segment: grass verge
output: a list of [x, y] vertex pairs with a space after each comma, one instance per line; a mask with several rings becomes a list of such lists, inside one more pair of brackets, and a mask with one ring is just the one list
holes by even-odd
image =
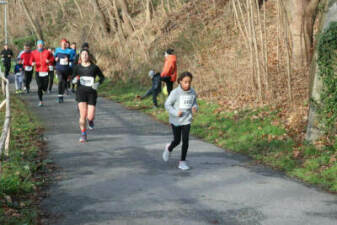
[[[0, 188], [0, 225], [10, 225], [39, 224], [38, 213], [39, 194], [41, 186], [45, 181], [45, 175], [47, 160], [44, 160], [44, 154], [42, 150], [44, 144], [41, 138], [42, 129], [36, 118], [32, 115], [25, 103], [17, 97], [13, 95], [11, 97], [11, 111], [12, 115], [11, 132], [11, 139], [9, 153], [9, 157], [1, 161]], [[0, 112], [0, 127], [3, 124], [4, 112]]]
[[[336, 159], [337, 153], [336, 148], [330, 148], [325, 146], [319, 149], [307, 143], [298, 143], [288, 135], [284, 125], [279, 122], [279, 117], [280, 109], [269, 107], [261, 108], [253, 110], [248, 110], [229, 112], [225, 112], [216, 104], [210, 103], [200, 99], [198, 102], [200, 109], [194, 118], [194, 121], [192, 125], [191, 134], [216, 145], [234, 152], [242, 153], [264, 164], [283, 171], [290, 176], [298, 178], [308, 183], [313, 184], [332, 192], [337, 192], [337, 163]], [[160, 94], [159, 98], [160, 109], [154, 109], [152, 106], [152, 98], [140, 101], [135, 96], [144, 94], [146, 89], [141, 85], [136, 82], [122, 83], [113, 83], [107, 80], [100, 88], [99, 95], [120, 103], [130, 109], [140, 110], [163, 122], [168, 123], [168, 115], [163, 106], [165, 97]]]

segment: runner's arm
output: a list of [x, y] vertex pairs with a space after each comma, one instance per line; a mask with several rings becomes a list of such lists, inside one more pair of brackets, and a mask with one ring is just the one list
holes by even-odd
[[96, 75], [100, 76], [99, 77], [99, 84], [102, 84], [105, 79], [105, 78], [102, 72], [98, 66], [96, 66]]
[[197, 112], [199, 108], [197, 102], [197, 96], [195, 93], [194, 103], [193, 101], [192, 108], [195, 108]]
[[176, 97], [175, 92], [171, 92], [171, 93], [165, 102], [165, 108], [169, 113], [170, 114], [174, 116], [179, 116], [178, 111], [178, 110], [173, 107], [173, 106], [176, 101]]
[[80, 76], [78, 74], [78, 67], [76, 64], [73, 68], [72, 73], [72, 78], [73, 80], [76, 76]]

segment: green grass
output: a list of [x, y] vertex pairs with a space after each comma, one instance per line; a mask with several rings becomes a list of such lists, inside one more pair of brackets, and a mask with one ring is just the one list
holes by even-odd
[[[337, 163], [329, 161], [336, 153], [336, 148], [333, 147], [329, 149], [326, 147], [320, 150], [309, 144], [305, 143], [297, 143], [287, 135], [286, 131], [282, 125], [274, 125], [273, 121], [277, 121], [277, 117], [278, 111], [269, 109], [268, 107], [251, 110], [247, 110], [236, 112], [225, 112], [220, 110], [217, 104], [210, 103], [203, 100], [198, 100], [199, 112], [195, 115], [191, 130], [191, 134], [216, 145], [234, 152], [238, 152], [246, 155], [264, 164], [285, 172], [290, 176], [298, 178], [308, 183], [314, 184], [333, 192], [337, 192]], [[145, 100], [141, 101], [135, 98], [138, 95], [143, 95], [148, 87], [144, 87], [142, 83], [138, 83], [135, 81], [127, 83], [114, 83], [111, 81], [107, 81], [100, 87], [99, 94], [114, 101], [121, 103], [130, 109], [142, 111], [165, 123], [168, 123], [168, 115], [163, 106], [165, 98], [162, 94], [158, 97], [161, 107], [155, 110], [152, 106], [152, 98], [150, 97]], [[296, 150], [300, 153], [295, 154]]]
[[[1, 164], [2, 172], [0, 178], [0, 225], [29, 224], [37, 224], [38, 209], [37, 209], [35, 196], [38, 189], [43, 183], [44, 177], [42, 173], [46, 167], [47, 162], [42, 160], [41, 153], [41, 126], [30, 112], [28, 107], [19, 99], [13, 95], [11, 97], [11, 111], [12, 115], [11, 134], [11, 139], [8, 159], [3, 159]], [[4, 112], [0, 112], [0, 127], [3, 124]]]

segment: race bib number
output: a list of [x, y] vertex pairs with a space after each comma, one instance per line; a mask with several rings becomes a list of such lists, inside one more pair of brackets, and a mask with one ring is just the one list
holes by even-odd
[[25, 66], [25, 71], [32, 71], [32, 66]]
[[39, 77], [44, 77], [48, 76], [48, 72], [39, 72]]
[[84, 86], [91, 87], [94, 83], [94, 78], [92, 77], [87, 76], [83, 76], [81, 77], [80, 78], [80, 84]]
[[61, 58], [60, 61], [60, 65], [68, 65], [68, 58]]
[[186, 95], [182, 95], [184, 96], [180, 96], [179, 107], [181, 109], [191, 109], [194, 101], [194, 96]]
[[49, 71], [53, 71], [54, 69], [54, 67], [53, 66], [49, 66]]

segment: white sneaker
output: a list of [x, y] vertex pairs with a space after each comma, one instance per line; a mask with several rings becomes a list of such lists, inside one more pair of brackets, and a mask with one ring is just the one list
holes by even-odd
[[188, 170], [191, 168], [187, 165], [186, 161], [179, 161], [179, 165], [178, 168], [182, 170]]
[[167, 162], [169, 160], [171, 153], [171, 151], [170, 153], [168, 149], [170, 145], [171, 144], [167, 144], [165, 147], [162, 157], [165, 162]]

